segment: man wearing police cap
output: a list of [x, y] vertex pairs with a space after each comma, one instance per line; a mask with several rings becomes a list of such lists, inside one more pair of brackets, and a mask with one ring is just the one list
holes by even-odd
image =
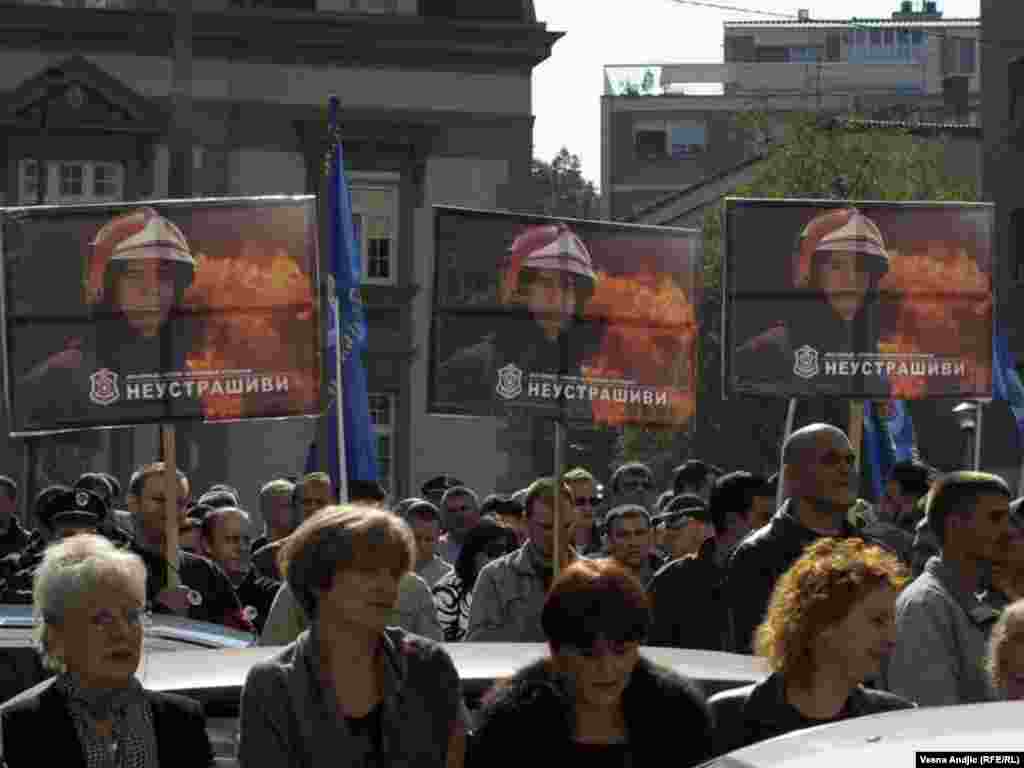
[[839, 395], [887, 396], [889, 388], [885, 377], [858, 372], [848, 375], [820, 376], [827, 352], [852, 356], [877, 354], [879, 336], [878, 285], [889, 269], [889, 256], [883, 235], [874, 222], [855, 207], [826, 210], [811, 220], [800, 233], [793, 255], [794, 289], [778, 301], [779, 322], [767, 331], [745, 342], [734, 353], [732, 368], [738, 387], [794, 396]]
[[597, 351], [604, 328], [594, 319], [583, 320], [584, 309], [594, 292], [598, 280], [588, 249], [580, 238], [567, 224], [528, 225], [512, 242], [505, 260], [499, 299], [503, 306], [500, 312], [485, 316], [493, 331], [478, 343], [460, 350], [439, 367], [437, 378], [437, 400], [451, 407], [484, 403], [491, 404], [520, 398], [517, 390], [525, 390], [531, 373], [580, 377], [582, 364]]
[[181, 229], [149, 206], [118, 215], [102, 227], [90, 243], [84, 278], [84, 302], [90, 313], [89, 323], [79, 324], [80, 333], [68, 341], [66, 348], [37, 365], [20, 381], [21, 396], [28, 405], [28, 429], [77, 425], [81, 422], [143, 422], [193, 415], [199, 410], [198, 400], [191, 398], [125, 401], [125, 376], [136, 374], [161, 374], [184, 370], [193, 335], [187, 316], [181, 309], [184, 293], [194, 279], [196, 264], [191, 248]]

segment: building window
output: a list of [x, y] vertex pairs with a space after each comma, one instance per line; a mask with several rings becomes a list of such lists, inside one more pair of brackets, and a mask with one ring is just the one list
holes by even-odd
[[[47, 203], [116, 201], [124, 198], [124, 169], [120, 163], [96, 161], [56, 161], [48, 163], [48, 170], [45, 199]], [[40, 168], [36, 159], [23, 159], [19, 166], [19, 186], [20, 202], [24, 204], [39, 203]]]
[[960, 39], [960, 74], [973, 74], [976, 69], [976, 47], [974, 39]]
[[970, 38], [949, 37], [943, 41], [943, 69], [946, 74], [954, 74], [971, 75], [976, 72], [976, 39]]
[[705, 152], [707, 148], [706, 129], [703, 122], [691, 120], [674, 120], [660, 121], [640, 121], [634, 125], [634, 142], [637, 159], [651, 161], [669, 159], [684, 159]]
[[393, 186], [369, 186], [353, 185], [352, 198], [354, 222], [359, 239], [362, 262], [362, 275], [365, 283], [392, 285], [396, 283], [396, 260], [398, 205], [397, 187]]
[[39, 163], [33, 159], [22, 159], [19, 165], [19, 201], [24, 204], [30, 204], [39, 202], [39, 190], [40, 180]]
[[95, 163], [93, 170], [93, 196], [98, 199], [108, 199], [113, 200], [122, 196], [123, 185], [121, 165], [116, 163]]
[[811, 63], [816, 62], [820, 59], [819, 48], [812, 46], [803, 46], [801, 47], [791, 47], [789, 50], [789, 61], [799, 63]]
[[368, 397], [369, 407], [369, 412], [374, 429], [376, 439], [378, 479], [390, 493], [395, 490], [394, 479], [394, 396], [390, 394], [378, 393], [369, 393]]
[[85, 168], [83, 163], [73, 162], [60, 162], [59, 167], [59, 195], [65, 199], [80, 198], [85, 196]]
[[638, 128], [635, 133], [635, 148], [637, 159], [652, 160], [662, 159], [667, 156], [666, 148], [667, 142], [666, 132], [663, 126], [659, 128]]
[[671, 145], [670, 150], [671, 157], [676, 159], [688, 157], [702, 153], [706, 150], [706, 130], [703, 123], [695, 121], [671, 121], [668, 125]]

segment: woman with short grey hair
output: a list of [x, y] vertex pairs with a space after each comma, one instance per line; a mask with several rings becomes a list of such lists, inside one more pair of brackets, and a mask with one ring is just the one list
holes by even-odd
[[148, 617], [145, 601], [146, 569], [139, 556], [120, 549], [103, 536], [79, 533], [49, 547], [34, 577], [35, 639], [45, 666], [57, 675], [0, 706], [1, 761], [8, 768], [43, 765], [77, 765], [86, 768], [154, 768], [181, 765], [211, 766], [214, 759], [201, 707], [187, 698], [145, 690], [135, 676], [141, 658], [143, 627]]

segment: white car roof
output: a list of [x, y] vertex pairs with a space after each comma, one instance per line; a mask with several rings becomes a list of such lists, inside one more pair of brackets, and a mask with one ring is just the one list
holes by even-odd
[[[138, 673], [139, 678], [148, 689], [162, 691], [193, 689], [240, 689], [250, 668], [254, 665], [272, 657], [282, 650], [278, 647], [255, 647], [240, 649], [223, 649], [215, 651], [183, 651], [172, 654], [155, 654], [150, 658], [144, 658]], [[759, 658], [729, 653], [668, 648], [643, 647], [641, 651], [644, 656], [693, 680], [711, 684], [716, 688], [731, 685], [740, 686], [763, 679], [768, 673], [766, 664]], [[538, 643], [452, 643], [443, 645], [451, 656], [464, 684], [474, 685], [509, 676], [528, 664], [548, 656], [548, 646]]]
[[993, 702], [993, 703], [910, 709], [887, 712], [794, 732], [737, 750], [708, 763], [708, 768], [827, 768], [848, 768], [902, 766], [917, 765], [915, 753], [933, 751], [1021, 752], [1024, 748], [1024, 736], [1021, 729], [1021, 702]]

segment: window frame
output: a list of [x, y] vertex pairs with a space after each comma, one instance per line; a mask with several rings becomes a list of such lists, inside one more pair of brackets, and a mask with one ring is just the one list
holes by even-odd
[[[400, 204], [399, 175], [390, 173], [352, 173], [350, 179], [353, 216], [360, 216], [359, 241], [362, 284], [372, 285], [397, 286], [398, 254], [400, 227], [399, 216]], [[388, 257], [389, 276], [385, 278], [370, 276], [370, 251], [369, 238], [365, 236], [368, 229], [366, 223], [370, 216], [381, 215], [380, 211], [370, 211], [357, 203], [356, 191], [387, 192], [391, 195], [391, 205], [388, 215], [391, 220], [391, 226], [388, 239], [390, 243]]]
[[[116, 160], [65, 160], [50, 160], [43, 165], [47, 168], [45, 203], [72, 203], [117, 202], [124, 199], [126, 174], [124, 164]], [[39, 202], [38, 189], [40, 178], [38, 158], [22, 157], [18, 164], [18, 196], [20, 204], [35, 204]], [[75, 194], [65, 194], [63, 190], [63, 169], [77, 167], [81, 170], [82, 192]], [[114, 170], [114, 179], [112, 193], [103, 195], [96, 194], [97, 171], [101, 168], [110, 168]], [[34, 168], [35, 188], [30, 191], [28, 187], [30, 167]]]
[[[395, 476], [395, 419], [397, 396], [392, 392], [370, 391], [368, 395], [368, 407], [375, 438], [375, 457], [377, 464], [379, 481], [389, 493], [394, 494], [395, 490], [394, 480]], [[379, 423], [375, 414], [378, 409], [373, 408], [373, 401], [376, 397], [386, 400], [389, 418], [387, 424]], [[381, 437], [387, 438], [388, 452], [388, 471], [385, 475], [380, 470]]]

